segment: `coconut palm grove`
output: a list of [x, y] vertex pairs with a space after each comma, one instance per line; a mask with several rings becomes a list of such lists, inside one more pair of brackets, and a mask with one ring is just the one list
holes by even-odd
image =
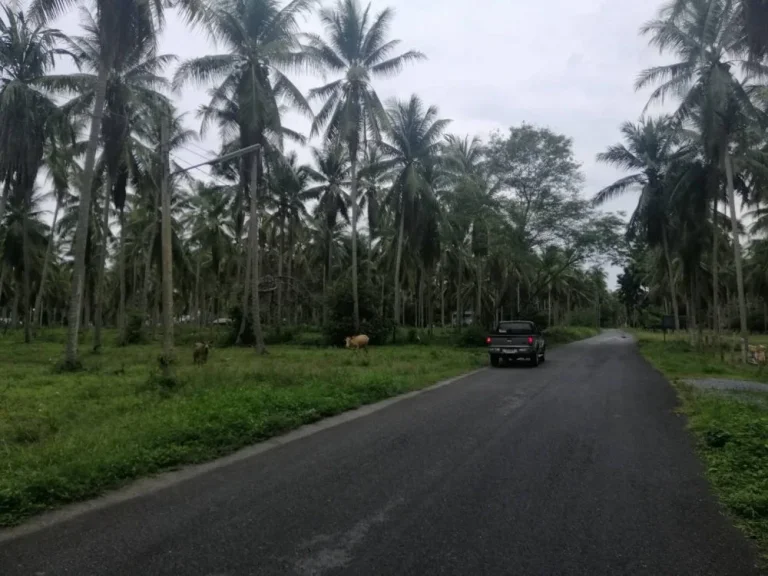
[[[178, 548], [253, 550], [236, 539], [255, 527], [231, 503], [258, 497], [259, 530], [317, 527], [302, 545], [308, 550], [339, 537], [338, 547], [317, 555], [323, 561], [353, 562], [353, 547], [411, 505], [410, 496], [366, 507], [402, 481], [445, 490], [439, 498], [419, 498], [404, 529], [432, 522], [401, 548], [442, 526], [474, 524], [458, 515], [478, 505], [504, 525], [535, 526], [510, 547], [539, 534], [579, 527], [552, 542], [577, 542], [562, 553], [610, 553], [577, 540], [587, 532], [609, 540], [628, 534], [649, 550], [649, 573], [718, 573], [707, 555], [720, 549], [696, 541], [731, 519], [768, 559], [768, 422], [765, 362], [768, 327], [768, 0], [661, 0], [655, 18], [635, 25], [659, 65], [633, 71], [634, 87], [647, 102], [588, 153], [611, 176], [599, 179], [580, 163], [580, 143], [538, 118], [474, 134], [457, 130], [450, 107], [412, 92], [403, 74], [429, 69], [437, 46], [398, 39], [399, 15], [383, 0], [114, 0], [18, 0], [0, 7], [0, 529], [168, 469], [212, 460], [308, 423], [442, 382], [451, 385], [360, 418], [315, 442], [311, 457], [296, 456], [261, 467], [271, 454], [243, 457], [254, 479], [226, 480], [184, 499], [192, 517], [230, 513], [244, 529], [223, 546], [216, 539], [230, 532], [213, 523], [203, 546], [196, 527]], [[57, 548], [24, 563], [22, 548], [2, 573], [89, 573], [90, 555], [103, 540], [141, 564], [143, 553], [166, 549], [166, 540], [130, 548], [151, 530], [135, 532], [109, 540], [122, 518], [116, 509], [113, 524], [77, 559], [56, 560], [73, 533], [50, 538]], [[534, 369], [522, 368], [487, 336], [505, 334], [500, 321], [526, 327]], [[299, 514], [331, 501], [324, 477], [359, 507], [332, 503], [339, 523], [323, 527], [320, 512], [305, 526]], [[414, 562], [471, 561], [429, 546], [458, 541], [453, 533], [410, 555]], [[206, 50], [178, 56], [160, 49], [172, 21], [179, 41]], [[522, 509], [507, 495], [483, 502], [507, 478], [534, 503]], [[141, 517], [163, 534], [170, 514], [157, 512], [162, 490]], [[681, 548], [670, 534], [688, 522], [674, 516], [687, 509], [695, 526]], [[382, 539], [381, 561], [398, 561], [396, 534]], [[585, 573], [620, 572], [631, 564], [582, 564]], [[275, 560], [263, 546], [254, 555], [286, 567], [293, 548]], [[371, 438], [382, 460], [352, 453]], [[295, 564], [296, 573], [320, 574], [318, 559]], [[292, 503], [291, 522], [283, 522], [274, 495]], [[528, 573], [565, 573], [547, 564], [560, 549]], [[283, 493], [283, 463], [299, 490]], [[182, 102], [192, 92], [206, 97], [191, 111]], [[463, 473], [464, 484], [440, 479], [448, 469]], [[204, 573], [240, 573], [202, 562]], [[376, 469], [378, 488], [366, 492], [367, 474]], [[475, 70], [457, 70], [471, 91]], [[431, 517], [446, 502], [454, 502], [446, 516]], [[624, 514], [633, 514], [630, 530], [620, 531]], [[550, 507], [535, 499], [547, 487]], [[710, 489], [730, 515], [721, 517]], [[290, 448], [300, 455], [303, 435]]]
[[[650, 101], [676, 100], [676, 108], [663, 117], [644, 114], [621, 127], [622, 141], [605, 149], [598, 160], [626, 170], [628, 175], [589, 199], [582, 192], [584, 177], [573, 156], [571, 138], [528, 123], [485, 135], [454, 134], [438, 105], [409, 93], [384, 103], [375, 92], [378, 79], [395, 75], [407, 66], [430, 66], [425, 53], [399, 44], [394, 11], [347, 0], [325, 7], [309, 0], [214, 2], [179, 0], [174, 5], [194, 27], [214, 36], [221, 52], [185, 61], [157, 52], [166, 6], [138, 0], [79, 5], [73, 1], [37, 0], [27, 7], [6, 6], [1, 18], [0, 168], [2, 172], [0, 304], [6, 329], [22, 326], [26, 343], [43, 327], [66, 326], [65, 365], [80, 367], [80, 333], [93, 330], [92, 349], [142, 342], [162, 324], [166, 356], [172, 352], [174, 324], [208, 325], [228, 318], [234, 326], [229, 342], [265, 350], [265, 334], [289, 333], [296, 326], [321, 326], [334, 345], [346, 334], [368, 332], [378, 343], [397, 336], [396, 326], [489, 325], [503, 317], [532, 317], [545, 326], [577, 324], [651, 326], [667, 313], [689, 330], [738, 328], [744, 338], [768, 319], [763, 181], [766, 177], [763, 32], [747, 15], [762, 10], [760, 2], [675, 1], [639, 30], [674, 63], [638, 72], [637, 88], [654, 87]], [[213, 129], [220, 134], [220, 152], [207, 173], [176, 162], [175, 152], [194, 149], [199, 136]], [[174, 108], [174, 95], [193, 85], [209, 90], [210, 101], [191, 116]], [[598, 208], [623, 192], [638, 194], [639, 202], [629, 220]], [[50, 27], [54, 18], [79, 7], [83, 23], [76, 37]], [[327, 82], [303, 94], [292, 81], [295, 74], [322, 74]], [[311, 118], [311, 133], [301, 135], [283, 121], [289, 111]], [[302, 16], [318, 13], [324, 33], [302, 32]], [[608, 289], [607, 265], [624, 266], [617, 292]], [[64, 59], [78, 67], [74, 74], [58, 73]], [[116, 327], [117, 338], [105, 343], [104, 327]]]

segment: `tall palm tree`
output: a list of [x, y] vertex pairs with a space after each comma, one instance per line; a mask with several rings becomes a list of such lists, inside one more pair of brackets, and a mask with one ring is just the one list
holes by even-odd
[[338, 220], [340, 216], [344, 221], [349, 222], [349, 198], [344, 189], [348, 185], [349, 169], [349, 163], [346, 153], [339, 143], [327, 143], [323, 149], [313, 148], [312, 151], [315, 167], [307, 166], [305, 170], [309, 178], [315, 185], [307, 189], [306, 194], [318, 200], [314, 213], [319, 224], [318, 228], [324, 240], [325, 253], [323, 268], [325, 272], [323, 278], [324, 296], [323, 321], [324, 325], [328, 320], [327, 295], [332, 279], [333, 249], [334, 239], [338, 229]]
[[[130, 53], [137, 45], [155, 45], [160, 31], [164, 23], [164, 11], [166, 7], [176, 6], [189, 22], [200, 22], [207, 12], [205, 0], [172, 0], [168, 2], [137, 0], [96, 0], [96, 22], [102, 50], [97, 74], [88, 143], [86, 151], [81, 186], [77, 230], [75, 240], [73, 277], [69, 309], [68, 328], [64, 366], [73, 369], [79, 367], [78, 352], [78, 338], [85, 280], [86, 260], [86, 250], [89, 233], [89, 225], [92, 185], [106, 97], [109, 72], [120, 55]], [[37, 20], [43, 22], [56, 19], [77, 4], [80, 0], [33, 0], [31, 10]]]
[[[78, 177], [79, 167], [75, 161], [78, 149], [77, 145], [72, 142], [59, 142], [57, 138], [48, 142], [46, 149], [46, 163], [52, 183], [55, 206], [47, 247], [44, 259], [34, 307], [34, 326], [39, 326], [42, 318], [42, 302], [46, 284], [48, 269], [56, 248], [56, 239], [57, 225], [61, 209], [66, 207], [70, 196], [70, 180]], [[74, 140], [74, 132], [71, 139]]]
[[34, 25], [23, 12], [14, 12], [7, 6], [0, 17], [0, 175], [4, 183], [0, 203], [0, 222], [2, 221], [8, 199], [13, 195], [22, 218], [23, 258], [23, 280], [25, 303], [25, 341], [31, 341], [30, 273], [31, 269], [28, 241], [28, 215], [33, 214], [32, 197], [36, 178], [43, 162], [46, 143], [66, 132], [68, 123], [43, 85], [47, 76], [54, 67], [57, 56], [67, 53], [60, 45], [66, 37], [57, 30], [46, 28], [43, 24]]
[[443, 147], [443, 165], [452, 184], [452, 199], [458, 208], [459, 218], [464, 221], [471, 240], [471, 250], [474, 257], [476, 278], [475, 287], [475, 322], [482, 322], [483, 318], [482, 310], [484, 265], [489, 252], [489, 226], [499, 207], [497, 199], [499, 187], [491, 181], [488, 164], [485, 158], [485, 151], [479, 138], [462, 137], [450, 133], [446, 138]]
[[[1, 246], [4, 264], [16, 273], [17, 295], [22, 297], [22, 308], [24, 312], [24, 334], [25, 342], [31, 342], [32, 332], [32, 313], [31, 288], [33, 274], [38, 278], [46, 248], [47, 226], [42, 220], [42, 212], [40, 208], [41, 196], [33, 194], [29, 197], [18, 188], [9, 200], [4, 222], [5, 235]], [[17, 290], [20, 283], [21, 289]]]
[[[296, 153], [292, 152], [283, 158], [277, 157], [272, 174], [273, 183], [271, 189], [273, 193], [272, 205], [274, 209], [269, 222], [274, 224], [280, 234], [277, 273], [278, 278], [277, 287], [277, 326], [282, 325], [283, 317], [283, 285], [288, 286], [290, 299], [290, 292], [295, 283], [292, 277], [294, 234], [297, 228], [309, 216], [305, 204], [315, 196], [307, 190], [307, 185], [309, 174], [304, 166], [299, 166]], [[283, 273], [284, 263], [287, 258], [288, 282], [284, 282]], [[286, 239], [288, 243], [286, 254]]]
[[386, 39], [394, 14], [393, 9], [387, 8], [371, 19], [369, 4], [364, 10], [356, 0], [339, 0], [334, 9], [321, 9], [320, 17], [326, 33], [326, 39], [309, 34], [309, 53], [322, 68], [330, 73], [343, 75], [343, 77], [310, 92], [310, 98], [324, 100], [323, 106], [312, 124], [312, 135], [317, 134], [325, 127], [326, 139], [343, 143], [347, 148], [350, 160], [350, 201], [352, 208], [352, 271], [353, 313], [355, 326], [359, 329], [359, 306], [357, 269], [358, 163], [361, 142], [370, 131], [374, 140], [379, 140], [381, 128], [387, 125], [386, 113], [372, 85], [373, 78], [397, 74], [408, 62], [424, 59], [424, 54], [411, 50], [397, 56], [391, 56], [401, 41]]
[[[306, 59], [301, 50], [298, 31], [298, 18], [308, 12], [314, 0], [293, 0], [282, 8], [276, 0], [225, 0], [206, 12], [211, 26], [218, 39], [229, 49], [226, 53], [201, 57], [183, 63], [177, 71], [174, 82], [177, 87], [192, 79], [199, 83], [220, 82], [214, 90], [209, 109], [216, 109], [226, 101], [235, 102], [241, 148], [257, 144], [262, 148], [254, 156], [252, 165], [241, 168], [241, 184], [244, 190], [248, 187], [254, 200], [263, 199], [264, 174], [262, 152], [273, 145], [281, 147], [283, 132], [279, 102], [283, 99], [301, 112], [311, 117], [311, 109], [302, 94], [283, 72], [286, 68], [304, 65]], [[257, 287], [259, 282], [258, 251], [258, 218], [252, 218], [249, 241], [250, 257], [253, 263], [252, 284]], [[253, 324], [257, 350], [265, 352], [261, 326], [258, 288], [252, 294], [254, 313]], [[258, 216], [258, 207], [252, 202], [252, 216]]]
[[[165, 98], [159, 91], [168, 88], [168, 82], [162, 75], [163, 69], [174, 61], [175, 57], [168, 55], [156, 55], [156, 43], [144, 41], [137, 43], [114, 58], [107, 79], [104, 115], [101, 127], [102, 159], [105, 172], [104, 197], [113, 200], [118, 211], [120, 230], [118, 253], [120, 297], [117, 315], [120, 341], [124, 340], [126, 294], [125, 277], [125, 211], [127, 186], [130, 171], [136, 164], [132, 135], [140, 123], [167, 104]], [[66, 76], [50, 78], [48, 84], [61, 85], [80, 94], [64, 107], [69, 112], [82, 115], [92, 109], [98, 87], [98, 71], [104, 56], [111, 48], [103, 46], [99, 25], [91, 13], [82, 9], [82, 35], [72, 38], [69, 43], [70, 49], [84, 73]], [[104, 285], [107, 248], [105, 244], [101, 246], [97, 275], [94, 350], [101, 349], [102, 310], [105, 298]], [[103, 202], [102, 227], [102, 238], [108, 238], [110, 202]]]
[[[659, 18], [644, 25], [641, 32], [652, 36], [651, 42], [662, 50], [672, 50], [678, 57], [680, 62], [648, 69], [641, 73], [636, 84], [638, 88], [661, 82], [651, 95], [651, 101], [660, 99], [669, 94], [682, 94], [682, 102], [672, 118], [678, 126], [697, 115], [706, 156], [725, 178], [728, 203], [731, 209], [732, 237], [740, 314], [742, 349], [742, 359], [746, 361], [748, 342], [746, 307], [740, 241], [737, 232], [733, 176], [732, 147], [745, 117], [759, 116], [751, 100], [746, 84], [735, 76], [734, 69], [739, 69], [746, 78], [756, 73], [765, 74], [765, 69], [761, 64], [748, 60], [742, 30], [739, 24], [741, 16], [739, 5], [732, 0], [675, 0], [661, 10]], [[713, 283], [717, 281], [717, 247], [713, 245]], [[713, 284], [713, 296], [717, 299], [717, 285]], [[719, 195], [713, 199], [715, 206], [714, 215], [716, 211]]]
[[625, 122], [620, 129], [626, 144], [615, 144], [596, 157], [599, 161], [634, 173], [619, 180], [599, 191], [592, 201], [598, 206], [628, 192], [640, 191], [640, 199], [630, 222], [631, 235], [640, 234], [650, 247], [661, 245], [665, 261], [676, 330], [680, 330], [680, 320], [675, 278], [669, 240], [670, 230], [670, 190], [665, 187], [666, 172], [674, 160], [676, 136], [667, 117], [643, 119], [637, 124]]
[[443, 133], [450, 121], [438, 118], [438, 109], [434, 106], [425, 108], [418, 96], [413, 95], [409, 101], [395, 101], [389, 107], [389, 120], [386, 131], [387, 139], [379, 144], [385, 154], [391, 156], [387, 163], [394, 168], [393, 182], [389, 197], [389, 202], [397, 220], [397, 238], [394, 281], [394, 320], [399, 325], [400, 295], [401, 280], [400, 275], [404, 240], [407, 230], [410, 236], [414, 234], [419, 216], [423, 213], [437, 210], [437, 203], [431, 186], [429, 173], [440, 150]]

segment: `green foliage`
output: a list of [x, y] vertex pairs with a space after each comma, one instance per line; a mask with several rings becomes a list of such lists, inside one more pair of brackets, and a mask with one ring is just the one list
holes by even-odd
[[638, 333], [640, 349], [644, 356], [668, 377], [673, 380], [682, 402], [682, 409], [688, 418], [689, 427], [696, 437], [698, 451], [704, 462], [707, 477], [735, 521], [751, 538], [755, 539], [764, 557], [768, 559], [768, 435], [768, 393], [695, 389], [676, 379], [681, 378], [713, 375], [735, 379], [768, 381], [768, 375], [757, 367], [720, 361], [716, 352], [711, 350], [696, 351], [683, 339], [673, 337], [664, 342], [659, 334]]
[[688, 417], [690, 428], [696, 436], [698, 452], [705, 461], [707, 477], [736, 522], [750, 537], [755, 539], [768, 560], [768, 442], [768, 394], [732, 392], [728, 393], [694, 390], [681, 385], [679, 389], [683, 404], [683, 410]]
[[358, 287], [360, 322], [360, 331], [356, 331], [353, 318], [353, 298], [350, 278], [344, 278], [335, 283], [328, 296], [328, 304], [330, 312], [329, 322], [323, 329], [327, 344], [336, 347], [341, 347], [345, 345], [345, 338], [358, 334], [364, 334], [369, 336], [371, 344], [376, 345], [385, 344], [392, 330], [392, 322], [388, 319], [381, 318], [378, 311], [376, 297], [371, 287], [362, 282]]
[[60, 352], [62, 342], [25, 344], [13, 338], [0, 339], [0, 444], [3, 448], [0, 479], [0, 525], [11, 525], [49, 508], [98, 495], [130, 480], [186, 464], [208, 460], [298, 426], [401, 393], [418, 389], [485, 364], [484, 353], [433, 346], [376, 347], [366, 355], [344, 350], [274, 346], [268, 356], [255, 358], [252, 351], [238, 348], [213, 349], [206, 366], [193, 366], [192, 349], [177, 348], [174, 381], [166, 381], [156, 367], [157, 346], [106, 347], [99, 357], [85, 356], [88, 370], [73, 374], [52, 374], [50, 364]]
[[144, 325], [144, 318], [137, 311], [133, 311], [127, 315], [125, 330], [125, 340], [122, 344], [129, 345], [146, 343], [147, 338]]
[[488, 335], [488, 331], [480, 325], [474, 324], [461, 330], [456, 337], [456, 345], [465, 348], [482, 347], [486, 346], [486, 339]]
[[547, 343], [549, 346], [574, 342], [592, 337], [599, 334], [599, 330], [594, 327], [586, 326], [555, 326], [545, 330], [544, 333]]

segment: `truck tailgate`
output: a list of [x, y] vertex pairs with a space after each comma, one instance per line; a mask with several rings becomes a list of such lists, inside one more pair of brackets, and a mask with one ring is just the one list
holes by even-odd
[[491, 336], [489, 346], [494, 347], [517, 347], [530, 346], [529, 339], [530, 336], [516, 335], [510, 335], [506, 336], [500, 335], [498, 336]]

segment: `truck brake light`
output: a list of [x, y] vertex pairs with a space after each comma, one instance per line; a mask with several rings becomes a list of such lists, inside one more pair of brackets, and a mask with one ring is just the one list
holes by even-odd
[[486, 340], [486, 344], [489, 345], [490, 345], [492, 340], [491, 337], [487, 337]]
[[534, 339], [533, 336], [529, 336], [528, 339], [528, 344], [531, 345], [534, 343]]

